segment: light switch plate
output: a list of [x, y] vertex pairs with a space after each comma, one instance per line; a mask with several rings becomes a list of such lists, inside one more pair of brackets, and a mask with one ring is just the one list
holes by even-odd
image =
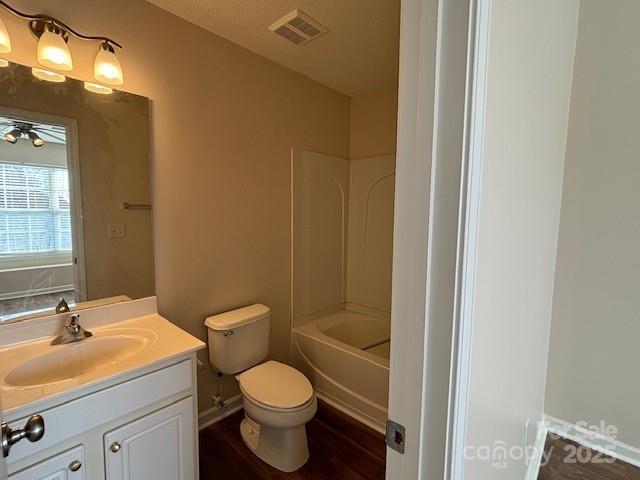
[[108, 238], [120, 238], [125, 237], [125, 225], [121, 223], [117, 224], [108, 224]]

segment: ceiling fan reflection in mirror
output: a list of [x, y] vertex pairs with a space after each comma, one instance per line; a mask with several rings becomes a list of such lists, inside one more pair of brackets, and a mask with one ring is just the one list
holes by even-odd
[[2, 133], [4, 140], [12, 144], [17, 144], [21, 138], [28, 139], [34, 147], [42, 147], [47, 142], [62, 143], [66, 143], [66, 135], [63, 127], [52, 125], [46, 125], [31, 123], [23, 121], [0, 117], [0, 128], [4, 133]]

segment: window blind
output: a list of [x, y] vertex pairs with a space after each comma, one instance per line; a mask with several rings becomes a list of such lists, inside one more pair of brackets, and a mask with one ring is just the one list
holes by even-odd
[[0, 162], [0, 256], [15, 256], [46, 253], [70, 252], [72, 247], [71, 232], [70, 203], [68, 171], [63, 167], [27, 165]]

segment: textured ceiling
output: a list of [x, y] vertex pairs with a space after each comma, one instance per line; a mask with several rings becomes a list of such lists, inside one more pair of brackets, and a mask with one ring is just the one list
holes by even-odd
[[[146, 0], [151, 3], [214, 33], [306, 76], [350, 96], [354, 96], [395, 84], [398, 68], [399, 20], [400, 0]], [[269, 25], [295, 8], [299, 8], [329, 29], [328, 33], [302, 46], [295, 46], [267, 29]]]

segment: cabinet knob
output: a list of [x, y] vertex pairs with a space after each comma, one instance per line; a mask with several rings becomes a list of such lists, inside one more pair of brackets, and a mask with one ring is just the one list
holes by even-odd
[[75, 472], [79, 470], [82, 466], [81, 462], [77, 460], [76, 460], [72, 462], [71, 463], [68, 468], [69, 468], [70, 471]]
[[121, 449], [121, 445], [117, 442], [115, 442], [111, 445], [110, 450], [114, 453], [116, 453], [120, 451]]
[[45, 430], [45, 423], [43, 417], [39, 415], [33, 415], [28, 420], [23, 428], [16, 429], [12, 429], [5, 423], [1, 423], [1, 440], [3, 456], [7, 457], [12, 446], [13, 445], [26, 438], [29, 442], [37, 442], [44, 436]]

